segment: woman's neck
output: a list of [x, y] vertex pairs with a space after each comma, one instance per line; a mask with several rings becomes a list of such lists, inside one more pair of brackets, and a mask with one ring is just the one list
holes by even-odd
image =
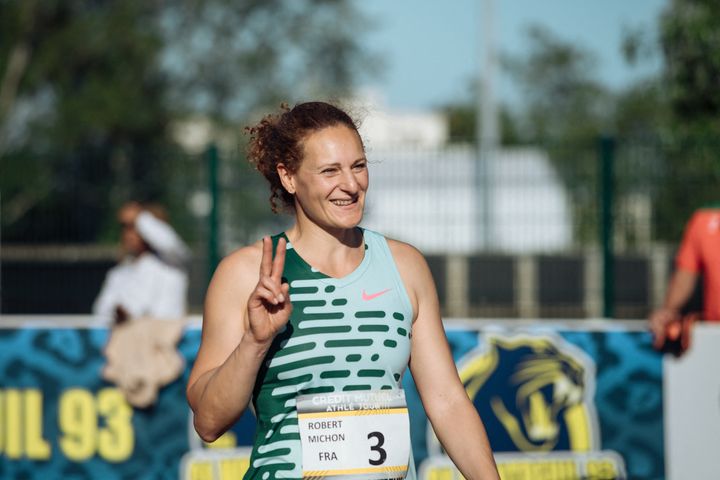
[[316, 225], [306, 226], [297, 223], [285, 232], [293, 247], [302, 258], [315, 268], [332, 277], [339, 278], [349, 274], [357, 268], [364, 258], [364, 246], [362, 230], [357, 227], [335, 231], [328, 231]]

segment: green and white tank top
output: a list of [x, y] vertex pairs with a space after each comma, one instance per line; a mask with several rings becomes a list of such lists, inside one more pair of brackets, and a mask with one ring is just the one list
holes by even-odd
[[[275, 339], [258, 374], [252, 399], [258, 425], [249, 469], [244, 479], [302, 479], [302, 457], [296, 401], [298, 395], [338, 392], [401, 389], [401, 381], [409, 360], [412, 319], [412, 307], [385, 238], [371, 230], [363, 230], [365, 253], [361, 264], [350, 274], [342, 278], [332, 278], [320, 272], [304, 261], [288, 242], [283, 277], [289, 284], [293, 311], [287, 327]], [[411, 454], [407, 478], [415, 479], [415, 471]], [[273, 250], [281, 237], [287, 239], [284, 233], [273, 237]]]

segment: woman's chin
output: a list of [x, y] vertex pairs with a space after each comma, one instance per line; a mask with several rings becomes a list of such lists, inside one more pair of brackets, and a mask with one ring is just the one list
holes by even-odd
[[335, 228], [344, 229], [352, 229], [357, 227], [361, 223], [363, 216], [362, 214], [357, 214], [355, 215], [349, 215], [334, 219], [332, 223]]

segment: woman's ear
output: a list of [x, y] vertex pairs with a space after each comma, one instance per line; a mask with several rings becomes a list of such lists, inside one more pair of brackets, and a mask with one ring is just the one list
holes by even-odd
[[279, 163], [276, 168], [278, 174], [283, 187], [289, 193], [293, 195], [295, 194], [294, 177], [290, 171], [283, 163]]

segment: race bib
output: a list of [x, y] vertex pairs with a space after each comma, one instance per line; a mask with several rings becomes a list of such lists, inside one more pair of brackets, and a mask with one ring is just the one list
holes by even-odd
[[402, 479], [406, 476], [410, 459], [410, 441], [408, 412], [403, 390], [380, 390], [372, 391], [333, 393], [305, 395], [297, 397], [298, 422], [302, 445], [303, 479], [341, 477], [345, 479]]

